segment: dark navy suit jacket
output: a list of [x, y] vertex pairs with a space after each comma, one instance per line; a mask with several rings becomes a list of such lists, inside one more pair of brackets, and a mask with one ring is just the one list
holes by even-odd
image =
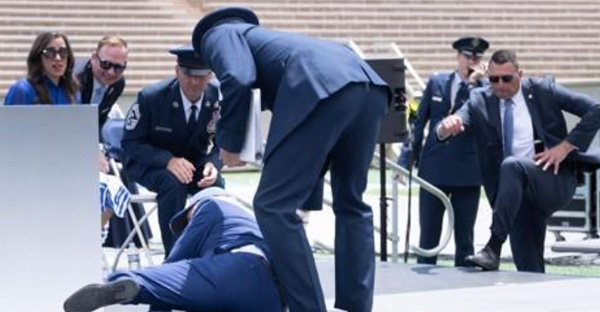
[[[180, 239], [184, 239], [188, 242], [194, 242], [194, 245], [176, 243], [172, 252], [165, 262], [173, 262], [185, 259], [199, 258], [209, 255], [222, 253], [238, 247], [253, 244], [262, 250], [268, 258], [268, 248], [264, 240], [257, 223], [253, 214], [238, 205], [233, 203], [228, 200], [217, 198], [213, 198], [201, 202], [194, 214], [193, 219], [188, 226], [194, 227], [193, 232], [188, 229], [184, 230]], [[194, 237], [186, 238], [186, 231], [193, 233]]]
[[[545, 148], [553, 147], [565, 139], [577, 147], [579, 151], [574, 151], [567, 157], [566, 162], [588, 165], [595, 169], [600, 162], [599, 158], [594, 155], [582, 155], [588, 148], [600, 125], [600, 105], [598, 101], [585, 95], [573, 92], [555, 83], [552, 78], [538, 79], [523, 78], [521, 82], [521, 88], [531, 116], [535, 137], [541, 140]], [[500, 167], [503, 158], [502, 131], [499, 98], [493, 95], [490, 86], [471, 91], [470, 100], [456, 114], [460, 116], [466, 129], [473, 128], [475, 134], [478, 152], [485, 191], [491, 204], [495, 202], [499, 179]], [[568, 132], [563, 111], [579, 116], [581, 120], [572, 130]]]
[[210, 161], [218, 168], [223, 167], [218, 157], [218, 149], [211, 146], [214, 133], [210, 129], [218, 117], [219, 105], [219, 95], [217, 86], [209, 84], [204, 92], [197, 128], [189, 135], [178, 79], [173, 78], [162, 81], [143, 89], [138, 95], [137, 102], [130, 110], [127, 116], [122, 146], [125, 154], [124, 164], [127, 174], [136, 181], [148, 170], [166, 169], [169, 160], [173, 157], [184, 157], [198, 168], [197, 173], [201, 173], [205, 163]]
[[[88, 57], [81, 59], [77, 59], [74, 70], [74, 74], [80, 82], [81, 98], [81, 103], [85, 104], [89, 104], [94, 90], [94, 79], [90, 61]], [[125, 87], [126, 83], [125, 78], [123, 77], [111, 85], [107, 87], [101, 102], [98, 107], [99, 117], [99, 127], [101, 130], [108, 117], [108, 115], [112, 107], [121, 95]]]
[[[456, 73], [445, 73], [431, 77], [425, 90], [417, 112], [418, 116], [415, 123], [413, 151], [419, 159], [419, 176], [432, 184], [440, 186], [481, 186], [481, 180], [477, 158], [474, 135], [471, 131], [451, 140], [441, 142], [437, 138], [435, 128], [438, 122], [450, 114], [451, 106], [451, 89]], [[429, 134], [423, 147], [424, 128], [429, 121]], [[464, 103], [455, 103], [454, 112], [462, 107]], [[478, 86], [484, 84], [479, 81]]]
[[317, 106], [320, 101], [329, 97], [348, 84], [354, 82], [386, 86], [385, 82], [362, 60], [349, 48], [337, 43], [294, 34], [282, 33], [246, 23], [226, 23], [210, 29], [202, 38], [200, 54], [204, 56], [220, 81], [223, 95], [222, 106], [222, 115], [217, 132], [217, 144], [229, 152], [238, 153], [242, 147], [252, 88], [260, 88], [263, 108], [271, 110], [273, 114], [265, 154], [265, 162], [280, 142], [292, 132]]

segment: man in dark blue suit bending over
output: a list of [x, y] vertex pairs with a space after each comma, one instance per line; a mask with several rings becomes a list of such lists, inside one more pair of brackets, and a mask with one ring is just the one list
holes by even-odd
[[[600, 126], [600, 104], [594, 99], [568, 90], [549, 79], [523, 79], [515, 53], [509, 50], [498, 50], [492, 55], [488, 69], [491, 86], [472, 91], [469, 102], [453, 115], [442, 120], [437, 130], [438, 137], [443, 140], [470, 128], [474, 130], [484, 187], [493, 210], [491, 236], [485, 247], [475, 255], [467, 257], [468, 261], [486, 270], [498, 270], [502, 245], [509, 235], [514, 261], [519, 271], [544, 272], [544, 244], [547, 218], [555, 211], [564, 206], [572, 199], [577, 183], [578, 170], [597, 168], [598, 159], [584, 154]], [[571, 131], [567, 132], [563, 111], [579, 116], [581, 120]]]
[[269, 267], [268, 250], [253, 215], [221, 188], [211, 187], [199, 192], [190, 200], [191, 204], [172, 219], [171, 226], [174, 232], [181, 235], [176, 242], [171, 253], [163, 265], [139, 270], [116, 272], [110, 275], [107, 283], [88, 285], [78, 290], [65, 301], [64, 308], [66, 312], [89, 312], [104, 306], [115, 304], [149, 304], [153, 310], [167, 310], [174, 309], [198, 312], [215, 312], [219, 311], [240, 312], [282, 312], [283, 308]]
[[159, 224], [165, 252], [168, 255], [176, 238], [169, 230], [169, 220], [184, 207], [187, 196], [209, 186], [223, 186], [223, 180], [219, 174], [221, 163], [218, 158], [218, 149], [213, 147], [216, 123], [220, 115], [219, 96], [218, 87], [210, 82], [212, 74], [200, 56], [195, 53], [190, 45], [170, 50], [172, 54], [177, 55], [176, 78], [167, 79], [147, 87], [138, 94], [137, 101], [131, 108], [127, 115], [122, 145], [124, 152], [124, 167], [126, 176], [157, 194]]
[[222, 161], [229, 166], [241, 165], [239, 154], [243, 145], [252, 88], [260, 88], [263, 108], [273, 112], [264, 158], [264, 167], [254, 202], [257, 220], [272, 253], [273, 266], [282, 286], [285, 298], [292, 312], [325, 312], [326, 308], [312, 253], [301, 222], [295, 211], [303, 205], [318, 182], [323, 168], [330, 167], [333, 199], [333, 207], [336, 218], [335, 258], [336, 276], [336, 308], [356, 312], [371, 312], [374, 281], [374, 248], [372, 210], [361, 198], [366, 186], [368, 169], [373, 155], [379, 126], [388, 102], [389, 90], [383, 80], [349, 48], [337, 43], [304, 36], [273, 31], [258, 26], [258, 19], [252, 11], [241, 8], [227, 8], [212, 12], [199, 21], [193, 33], [193, 48], [203, 56], [221, 83], [222, 99], [222, 117], [218, 123], [216, 137]]

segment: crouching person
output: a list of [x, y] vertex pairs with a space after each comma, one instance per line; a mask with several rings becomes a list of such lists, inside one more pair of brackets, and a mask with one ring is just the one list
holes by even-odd
[[171, 253], [162, 265], [138, 270], [116, 272], [108, 276], [108, 282], [103, 284], [91, 284], [78, 290], [65, 301], [64, 308], [66, 312], [87, 312], [106, 306], [116, 304], [149, 304], [152, 310], [164, 310], [175, 309], [188, 311], [281, 312], [283, 309], [269, 265], [268, 249], [252, 213], [246, 209], [223, 189], [215, 187], [210, 187], [199, 192], [189, 201], [187, 207], [173, 218], [170, 223], [172, 231], [180, 235]]

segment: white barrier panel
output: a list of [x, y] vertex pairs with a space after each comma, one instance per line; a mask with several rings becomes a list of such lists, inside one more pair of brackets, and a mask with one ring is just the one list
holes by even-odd
[[98, 175], [98, 120], [96, 107], [87, 105], [44, 106], [0, 106], [0, 309], [4, 311], [25, 312], [62, 312], [62, 302], [73, 291], [86, 283], [101, 281], [100, 217]]

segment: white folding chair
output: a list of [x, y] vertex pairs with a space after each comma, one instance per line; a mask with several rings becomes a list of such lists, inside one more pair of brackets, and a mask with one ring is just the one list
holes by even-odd
[[[148, 244], [144, 236], [141, 226], [157, 208], [156, 201], [156, 194], [152, 193], [146, 194], [137, 194], [137, 190], [132, 190], [127, 185], [120, 174], [121, 166], [117, 161], [120, 157], [121, 153], [121, 147], [120, 143], [123, 135], [124, 124], [125, 120], [121, 118], [108, 119], [102, 129], [102, 137], [107, 150], [109, 165], [112, 172], [126, 184], [131, 193], [131, 199], [127, 209], [130, 218], [133, 224], [133, 229], [128, 235], [118, 251], [112, 266], [109, 267], [113, 272], [117, 267], [121, 256], [123, 252], [130, 244], [137, 235], [147, 261], [150, 266], [154, 265]], [[139, 219], [136, 215], [132, 204], [141, 204], [152, 203], [155, 205], [149, 210]]]

